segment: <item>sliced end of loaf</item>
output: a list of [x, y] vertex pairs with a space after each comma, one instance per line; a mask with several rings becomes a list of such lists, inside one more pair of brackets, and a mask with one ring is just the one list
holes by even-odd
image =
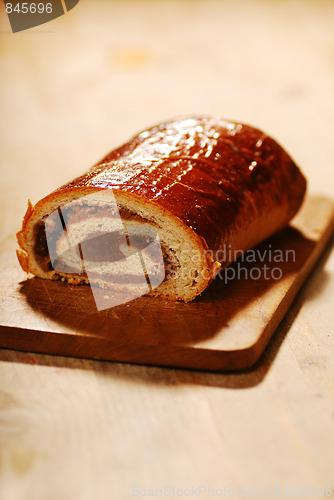
[[[220, 269], [220, 264], [214, 261], [207, 249], [206, 242], [174, 215], [152, 201], [148, 201], [124, 190], [110, 190], [91, 188], [69, 189], [49, 195], [33, 207], [29, 201], [22, 228], [17, 237], [20, 248], [17, 253], [19, 261], [23, 270], [41, 278], [55, 280], [59, 279], [74, 284], [89, 283], [94, 286], [114, 292], [127, 294], [132, 297], [142, 295], [149, 290], [152, 295], [175, 300], [191, 301], [206, 288]], [[96, 246], [97, 238], [102, 237], [104, 244], [109, 241], [107, 234], [113, 231], [108, 210], [115, 205], [115, 199], [128, 242], [144, 241], [151, 242], [151, 252], [142, 248], [129, 254], [124, 241], [119, 244], [113, 259], [97, 256], [93, 258], [90, 253]], [[52, 217], [57, 220], [59, 210], [69, 215], [63, 219], [66, 229], [57, 233], [53, 230], [53, 240], [44, 236], [51, 226]], [[145, 271], [144, 279], [139, 280], [143, 262]], [[72, 251], [67, 251], [70, 238]], [[159, 263], [159, 250], [164, 262]], [[118, 228], [120, 237], [122, 239], [122, 228]], [[50, 241], [55, 241], [51, 251]], [[52, 253], [57, 254], [56, 259], [52, 258]]]

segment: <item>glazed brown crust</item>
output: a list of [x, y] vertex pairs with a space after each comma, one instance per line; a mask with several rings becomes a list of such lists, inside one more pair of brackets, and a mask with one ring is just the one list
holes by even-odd
[[[286, 225], [299, 209], [306, 191], [306, 180], [292, 159], [276, 141], [259, 130], [247, 125], [210, 117], [186, 117], [155, 126], [137, 135], [124, 145], [114, 150], [83, 175], [64, 185], [37, 203], [35, 207], [29, 205], [18, 239], [20, 248], [18, 256], [23, 269], [39, 276], [54, 279], [59, 279], [54, 271], [45, 276], [36, 267], [29, 242], [33, 235], [33, 226], [41, 215], [46, 213], [49, 204], [53, 211], [57, 205], [72, 198], [98, 191], [113, 190], [115, 197], [125, 203], [133, 199], [158, 211], [166, 220], [166, 224], [176, 224], [184, 227], [198, 249], [213, 251], [212, 255], [224, 245], [229, 245], [229, 250], [247, 250]], [[205, 256], [208, 279], [184, 300], [191, 300], [207, 286], [222, 265], [229, 265], [228, 261], [222, 263]]]
[[133, 193], [145, 199], [153, 201], [175, 215], [206, 241], [208, 247], [214, 250], [220, 247], [222, 233], [226, 236], [235, 230], [235, 224], [240, 216], [244, 217], [244, 208], [247, 207], [246, 213], [248, 220], [261, 217], [263, 213], [272, 212], [274, 207], [286, 208], [286, 223], [293, 217], [301, 205], [306, 190], [306, 180], [292, 159], [276, 141], [258, 129], [242, 124], [209, 117], [178, 119], [156, 126], [136, 136], [126, 144], [108, 154], [87, 173], [63, 186], [59, 189], [91, 187], [118, 189]]

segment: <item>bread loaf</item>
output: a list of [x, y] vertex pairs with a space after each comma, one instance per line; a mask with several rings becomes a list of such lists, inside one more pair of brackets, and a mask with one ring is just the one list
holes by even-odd
[[[250, 126], [213, 117], [185, 117], [155, 126], [138, 134], [125, 144], [111, 152], [85, 174], [61, 187], [38, 202], [34, 207], [29, 203], [18, 238], [18, 257], [23, 270], [41, 278], [54, 280], [61, 279], [73, 284], [88, 283], [102, 288], [127, 294], [131, 298], [145, 293], [177, 300], [191, 301], [206, 288], [221, 268], [230, 264], [229, 257], [236, 251], [246, 251], [288, 224], [300, 207], [306, 190], [306, 180], [292, 159], [276, 141], [259, 130]], [[230, 249], [224, 260], [215, 257], [222, 247]]]

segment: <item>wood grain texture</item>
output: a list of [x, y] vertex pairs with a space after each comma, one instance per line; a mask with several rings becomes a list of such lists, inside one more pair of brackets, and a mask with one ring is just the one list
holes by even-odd
[[232, 270], [227, 270], [196, 300], [187, 304], [143, 296], [129, 303], [98, 312], [89, 286], [77, 286], [35, 278], [25, 280], [25, 275], [18, 270], [12, 238], [4, 243], [2, 248], [0, 276], [2, 301], [0, 319], [0, 347], [60, 355], [210, 370], [231, 370], [248, 368], [257, 361], [302, 284], [319, 258], [334, 230], [334, 202], [326, 198], [310, 197], [306, 201], [301, 212], [292, 225], [272, 237], [249, 254], [250, 262], [242, 261], [236, 262]]

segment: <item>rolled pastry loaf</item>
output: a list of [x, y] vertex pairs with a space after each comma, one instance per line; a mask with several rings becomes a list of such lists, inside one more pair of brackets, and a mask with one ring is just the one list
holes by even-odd
[[[82, 176], [64, 185], [38, 202], [33, 208], [29, 201], [21, 232], [17, 234], [19, 246], [18, 256], [22, 269], [41, 278], [54, 280], [61, 279], [73, 284], [88, 283], [104, 288], [134, 293], [138, 296], [150, 290], [150, 294], [178, 300], [191, 301], [206, 288], [220, 269], [230, 264], [229, 256], [248, 250], [288, 224], [300, 207], [306, 190], [306, 180], [292, 159], [276, 141], [259, 130], [250, 126], [213, 117], [185, 117], [155, 126], [137, 135], [124, 145], [114, 150]], [[216, 257], [222, 248], [229, 248], [223, 259]]]

